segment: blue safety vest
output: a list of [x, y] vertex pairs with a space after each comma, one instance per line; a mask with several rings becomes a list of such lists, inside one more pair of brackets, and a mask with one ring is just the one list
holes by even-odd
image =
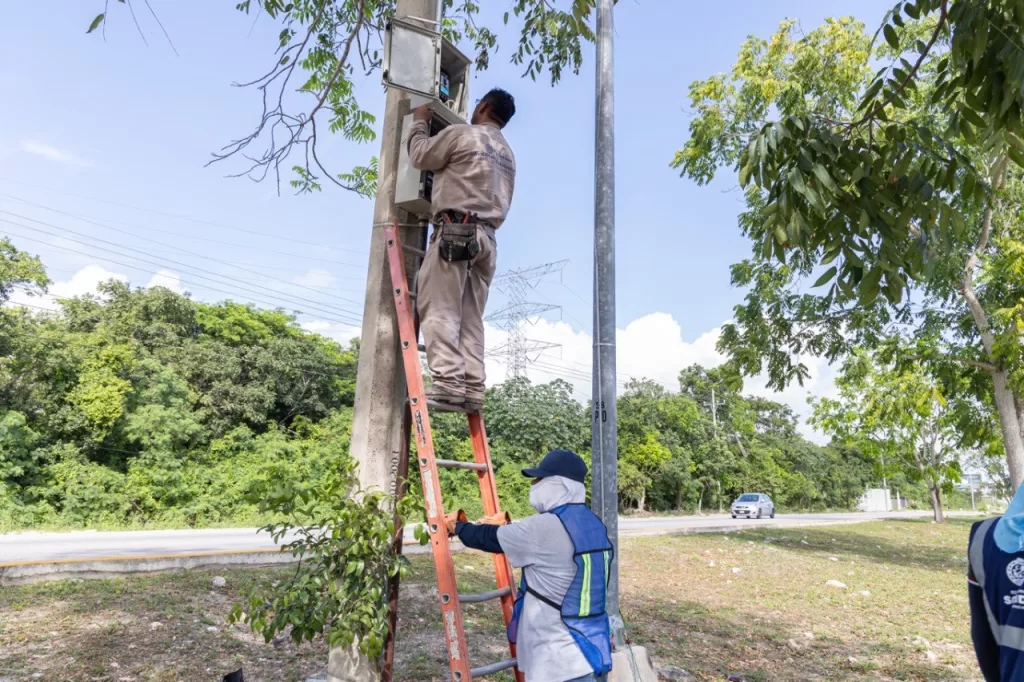
[[508, 638], [512, 645], [516, 643], [519, 621], [526, 593], [530, 593], [544, 603], [559, 610], [563, 621], [596, 675], [607, 673], [612, 668], [609, 618], [605, 610], [605, 596], [613, 550], [603, 523], [585, 504], [568, 504], [550, 510], [560, 519], [574, 546], [574, 559], [577, 569], [574, 579], [560, 604], [540, 594], [528, 586], [524, 571], [522, 575], [512, 617], [507, 629]]
[[1024, 552], [1010, 553], [1003, 552], [995, 543], [994, 532], [998, 518], [992, 518], [980, 523], [969, 546], [969, 560], [975, 578], [982, 590], [986, 614], [993, 637], [1000, 648], [1001, 680], [1013, 680], [1024, 679]]

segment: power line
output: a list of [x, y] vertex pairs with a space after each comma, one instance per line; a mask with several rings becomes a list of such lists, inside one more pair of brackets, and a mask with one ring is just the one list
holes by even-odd
[[[158, 275], [160, 273], [151, 271], [113, 259], [102, 256], [91, 254], [87, 254], [91, 258], [106, 261], [141, 272], [148, 274]], [[19, 234], [11, 233], [20, 238], [43, 244], [59, 250], [78, 255], [83, 255], [79, 251], [47, 242], [39, 239]], [[232, 291], [221, 289], [207, 285], [197, 284], [188, 280], [180, 279], [181, 282], [204, 288], [216, 292], [233, 296], [239, 295], [240, 291]], [[318, 313], [321, 318], [330, 321], [351, 326], [361, 326], [361, 321], [345, 320], [327, 316]], [[257, 298], [249, 297], [251, 301], [273, 308], [284, 308], [279, 304], [271, 303]], [[291, 309], [300, 314], [312, 315], [312, 313], [293, 307]], [[0, 218], [0, 222], [6, 222], [14, 225], [17, 227], [27, 227], [4, 219]], [[136, 257], [124, 254], [118, 254], [126, 257], [145, 262], [144, 259], [140, 259]], [[57, 235], [60, 238], [79, 243], [78, 240], [73, 240]], [[102, 248], [86, 245], [90, 248]], [[159, 267], [164, 267], [159, 264], [155, 264]], [[319, 310], [315, 308], [309, 308], [312, 310]], [[108, 248], [102, 250], [111, 251]]]
[[67, 195], [116, 206], [163, 216], [209, 226], [219, 227], [244, 233], [296, 243], [330, 249], [351, 251], [362, 255], [366, 252], [352, 250], [283, 236], [228, 225], [155, 210], [92, 197], [63, 190], [58, 190], [35, 184], [13, 179], [0, 177], [0, 181], [12, 183], [44, 190], [51, 192]]
[[[67, 228], [24, 216], [0, 209], [0, 213], [14, 216], [18, 218], [66, 232], [71, 234], [100, 242], [145, 255], [153, 258], [157, 258], [176, 266], [187, 268], [200, 272], [204, 272], [224, 280], [225, 278], [230, 283], [248, 283], [260, 289], [274, 293], [285, 293], [257, 284], [235, 279], [201, 267], [194, 266], [154, 254], [134, 247], [126, 246]], [[355, 312], [328, 303], [324, 303], [299, 296], [290, 294], [285, 294], [288, 298], [312, 303], [334, 309], [340, 312], [355, 315]], [[134, 256], [109, 249], [93, 245], [77, 240], [70, 239], [90, 247], [143, 261]], [[21, 227], [64, 239], [69, 239], [61, 235], [50, 233], [33, 227], [11, 223]], [[205, 279], [209, 279], [200, 275], [194, 275]], [[340, 299], [354, 303], [356, 302], [345, 299]], [[162, 265], [159, 263], [153, 263], [149, 264]], [[1, 218], [5, 222], [11, 222]]]
[[[192, 251], [170, 244], [156, 240], [94, 220], [90, 218], [74, 214], [58, 209], [39, 204], [0, 192], [0, 196], [13, 199], [41, 209], [53, 212], [106, 229], [124, 234], [165, 247], [174, 249], [187, 254], [275, 280], [293, 286], [319, 292], [311, 287], [286, 280], [233, 263]], [[0, 210], [3, 213], [34, 222], [42, 222], [12, 212]], [[358, 305], [358, 302], [337, 295], [337, 298], [341, 300]], [[242, 245], [220, 242], [235, 247], [248, 248]], [[126, 224], [124, 225], [138, 229], [147, 229], [132, 225]], [[176, 234], [168, 230], [162, 230], [156, 229], [156, 231]], [[353, 267], [360, 267], [353, 264], [339, 263]], [[277, 251], [278, 255], [292, 255]], [[296, 257], [307, 258], [307, 257], [294, 254]], [[181, 237], [180, 233], [175, 235]]]
[[[213, 282], [217, 284], [224, 284], [235, 287], [239, 290], [254, 293], [283, 301], [291, 306], [296, 301], [306, 301], [315, 305], [306, 307], [319, 312], [334, 315], [350, 316], [358, 319], [358, 314], [335, 305], [317, 302], [303, 297], [291, 295], [280, 295], [275, 290], [264, 287], [257, 287], [271, 293], [265, 293], [239, 285], [238, 281], [207, 270], [168, 259], [164, 259], [165, 262], [154, 262], [112, 249], [94, 245], [84, 241], [13, 222], [0, 217], [0, 222], [4, 222], [18, 227], [35, 231], [50, 236], [81, 244], [89, 248], [106, 252], [131, 259], [161, 268], [166, 268], [168, 263], [200, 272], [207, 272], [219, 279], [215, 279], [201, 274], [186, 272], [189, 276]], [[78, 253], [73, 250], [26, 236], [13, 233], [20, 238], [39, 242], [56, 248]], [[226, 291], [205, 285], [188, 282], [195, 285], [230, 295], [237, 292]], [[135, 267], [124, 263], [89, 254], [89, 258], [98, 258], [129, 267]], [[128, 247], [123, 248], [156, 258], [160, 257], [138, 249]], [[74, 234], [81, 234], [66, 228], [56, 227]], [[273, 307], [281, 306], [273, 304], [263, 301], [264, 304]], [[112, 243], [105, 240], [97, 240], [107, 243]], [[342, 320], [335, 320], [344, 323], [350, 323]], [[358, 321], [353, 324], [360, 324]]]
[[[556, 369], [569, 374], [580, 380], [584, 380], [588, 382], [592, 382], [592, 375], [588, 373], [567, 366], [554, 364], [554, 360], [550, 363], [543, 363], [539, 361], [532, 362], [532, 366], [546, 367], [550, 369]], [[625, 387], [629, 381], [617, 380], [616, 383], [621, 386]]]
[[48, 312], [60, 314], [61, 311], [57, 309], [40, 306], [38, 306], [31, 304], [7, 300], [3, 305], [12, 305], [36, 309]]

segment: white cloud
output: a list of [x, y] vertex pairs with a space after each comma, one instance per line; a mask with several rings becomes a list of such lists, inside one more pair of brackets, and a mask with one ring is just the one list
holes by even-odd
[[[673, 391], [678, 390], [678, 373], [684, 368], [694, 364], [711, 367], [722, 364], [725, 359], [715, 348], [721, 329], [717, 328], [705, 332], [692, 342], [683, 340], [681, 325], [668, 314], [658, 312], [636, 319], [617, 332], [617, 369], [619, 394], [625, 390], [625, 382], [632, 378], [645, 378], [654, 380]], [[559, 377], [570, 382], [578, 399], [587, 400], [591, 394], [592, 338], [589, 333], [577, 331], [566, 323], [537, 319], [526, 331], [527, 338], [560, 344], [560, 348], [545, 351], [530, 357], [536, 361], [528, 367], [527, 373], [532, 382], [547, 382]], [[759, 376], [745, 380], [743, 394], [764, 397], [790, 406], [802, 419], [808, 415], [807, 395], [835, 395], [834, 371], [824, 359], [813, 357], [804, 357], [810, 376], [802, 386], [796, 384], [779, 393], [767, 388], [767, 377]], [[492, 385], [505, 380], [506, 366], [505, 358], [492, 356], [487, 359], [488, 384]], [[488, 325], [486, 330], [487, 346], [490, 352], [499, 348], [507, 339], [507, 332]], [[817, 442], [826, 441], [825, 437], [804, 425], [801, 430], [808, 437]]]
[[[721, 332], [719, 327], [700, 334], [692, 343], [684, 340], [680, 324], [670, 314], [657, 312], [634, 320], [617, 332], [617, 368], [619, 393], [624, 392], [626, 382], [632, 378], [649, 378], [674, 391], [678, 391], [678, 374], [684, 368], [695, 364], [713, 368], [726, 360], [715, 348]], [[572, 384], [576, 399], [587, 401], [591, 395], [592, 336], [587, 332], [577, 330], [565, 322], [537, 318], [530, 321], [525, 330], [527, 338], [540, 342], [558, 344], [557, 348], [530, 353], [527, 375], [534, 383], [545, 383], [560, 378]], [[828, 439], [803, 423], [810, 412], [807, 396], [831, 396], [835, 395], [834, 370], [823, 358], [804, 357], [810, 376], [802, 386], [795, 384], [780, 392], [769, 389], [764, 375], [745, 379], [743, 394], [767, 398], [790, 406], [800, 419], [802, 433], [814, 442], [823, 443]], [[506, 379], [507, 359], [500, 353], [509, 336], [505, 330], [485, 322], [485, 335], [488, 352], [486, 363], [488, 386], [500, 383]], [[303, 328], [346, 344], [360, 335], [361, 329], [355, 326], [316, 320], [303, 323]]]
[[112, 279], [127, 281], [128, 277], [120, 273], [109, 271], [99, 265], [89, 265], [76, 272], [69, 281], [56, 281], [50, 288], [50, 293], [57, 298], [69, 298], [88, 293], [95, 293], [97, 284]]
[[72, 153], [35, 140], [28, 139], [21, 142], [21, 147], [22, 151], [56, 162], [66, 165], [84, 168], [89, 168], [95, 165], [92, 161], [87, 160], [77, 156]]
[[166, 288], [176, 293], [181, 294], [185, 291], [182, 287], [180, 277], [177, 273], [167, 270], [159, 270], [149, 281], [144, 287], [149, 288], [160, 286]]
[[123, 274], [109, 271], [99, 265], [89, 265], [76, 272], [69, 280], [55, 281], [50, 285], [48, 293], [37, 296], [31, 296], [23, 291], [15, 291], [8, 303], [26, 305], [31, 309], [40, 308], [57, 308], [57, 299], [71, 298], [89, 293], [97, 294], [96, 286], [100, 283], [113, 279], [121, 281], [127, 281], [127, 277]]
[[308, 287], [327, 287], [337, 281], [337, 277], [325, 270], [321, 269], [312, 269], [293, 280], [295, 284]]
[[357, 326], [329, 322], [321, 320], [312, 321], [301, 323], [301, 327], [307, 331], [319, 334], [332, 339], [346, 347], [352, 339], [359, 337], [361, 333], [361, 328]]

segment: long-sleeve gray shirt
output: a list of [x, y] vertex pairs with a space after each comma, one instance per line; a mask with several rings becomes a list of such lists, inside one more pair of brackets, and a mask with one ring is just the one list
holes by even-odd
[[454, 125], [446, 127], [433, 137], [429, 136], [428, 121], [414, 121], [406, 143], [412, 165], [419, 169], [434, 171], [432, 190], [432, 209], [435, 215], [444, 210], [453, 210], [465, 213], [472, 212], [497, 228], [503, 223], [509, 211], [513, 194], [516, 168], [514, 155], [498, 126], [489, 122], [477, 125]]

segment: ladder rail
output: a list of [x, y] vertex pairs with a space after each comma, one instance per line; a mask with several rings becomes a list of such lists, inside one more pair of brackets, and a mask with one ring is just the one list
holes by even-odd
[[[478, 473], [478, 480], [485, 514], [490, 515], [499, 513], [500, 507], [490, 454], [486, 431], [481, 413], [469, 414], [469, 427], [476, 463], [486, 464], [486, 470]], [[500, 600], [504, 621], [507, 628], [512, 618], [516, 592], [513, 570], [508, 557], [504, 554], [494, 554], [493, 559], [498, 587], [500, 589], [508, 588], [508, 592]], [[510, 652], [513, 659], [517, 658], [516, 645], [509, 643]], [[517, 682], [521, 682], [525, 679], [516, 667], [515, 673]]]
[[474, 603], [495, 598], [500, 598], [503, 618], [507, 626], [511, 620], [515, 598], [514, 576], [510, 562], [504, 554], [493, 554], [497, 590], [459, 598], [450, 543], [445, 525], [443, 501], [438, 473], [438, 466], [476, 471], [484, 510], [487, 515], [499, 513], [500, 506], [486, 432], [481, 413], [468, 413], [468, 421], [475, 461], [471, 463], [436, 459], [420, 362], [417, 325], [412, 300], [416, 297], [408, 288], [418, 289], [418, 272], [414, 275], [412, 284], [408, 285], [403, 250], [421, 258], [423, 252], [401, 245], [397, 221], [385, 226], [384, 233], [399, 331], [401, 351], [408, 391], [407, 412], [417, 447], [416, 462], [420, 472], [427, 514], [427, 525], [435, 566], [444, 630], [453, 682], [471, 682], [474, 677], [512, 668], [516, 682], [525, 682], [525, 677], [516, 666], [516, 646], [509, 643], [511, 659], [473, 669], [469, 665], [469, 657], [460, 603]]
[[452, 676], [454, 682], [469, 682], [471, 678], [463, 621], [454, 574], [454, 565], [445, 523], [443, 502], [432, 438], [413, 317], [413, 311], [406, 278], [404, 260], [396, 225], [385, 225], [384, 233], [401, 344], [403, 362], [406, 376], [414, 436], [417, 447], [417, 465], [419, 469], [426, 506], [428, 530], [435, 566], [444, 631]]

